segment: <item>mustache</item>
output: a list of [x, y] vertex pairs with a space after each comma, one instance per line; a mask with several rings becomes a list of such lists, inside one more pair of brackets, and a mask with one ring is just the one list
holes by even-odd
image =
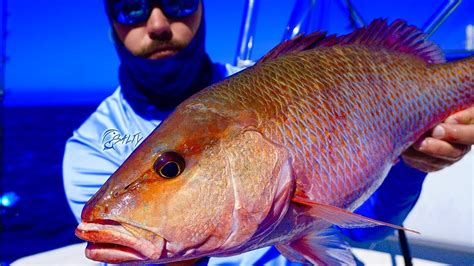
[[142, 57], [147, 57], [156, 52], [162, 50], [175, 50], [179, 51], [183, 49], [188, 45], [187, 43], [171, 40], [169, 41], [154, 41], [149, 45], [145, 47], [144, 47], [136, 54], [134, 55]]

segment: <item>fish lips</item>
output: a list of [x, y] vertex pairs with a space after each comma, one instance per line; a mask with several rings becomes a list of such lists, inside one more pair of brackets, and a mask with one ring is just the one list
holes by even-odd
[[76, 228], [75, 233], [77, 237], [89, 242], [85, 251], [86, 257], [92, 260], [100, 261], [109, 263], [140, 262], [159, 259], [164, 249], [165, 241], [162, 237], [154, 236], [154, 243], [142, 237], [138, 237], [129, 232], [125, 227], [118, 223], [114, 222], [109, 222], [105, 223], [101, 222], [82, 223]]

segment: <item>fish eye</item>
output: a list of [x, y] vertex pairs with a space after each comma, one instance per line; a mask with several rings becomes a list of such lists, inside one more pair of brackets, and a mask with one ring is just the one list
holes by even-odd
[[154, 164], [154, 169], [157, 174], [166, 179], [174, 178], [180, 175], [184, 170], [185, 166], [185, 162], [183, 157], [176, 152], [168, 151], [160, 154]]

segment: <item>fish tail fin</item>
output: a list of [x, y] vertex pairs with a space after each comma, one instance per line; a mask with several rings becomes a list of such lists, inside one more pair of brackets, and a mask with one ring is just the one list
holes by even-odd
[[434, 84], [438, 84], [439, 88], [444, 88], [450, 92], [448, 93], [454, 93], [456, 100], [456, 111], [461, 110], [474, 105], [474, 56], [473, 56], [459, 60], [450, 62], [443, 64], [433, 65], [430, 67], [434, 72]]

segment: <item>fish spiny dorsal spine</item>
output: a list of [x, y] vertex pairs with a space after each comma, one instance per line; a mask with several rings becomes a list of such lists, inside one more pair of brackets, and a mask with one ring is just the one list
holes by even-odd
[[427, 35], [417, 28], [406, 24], [404, 20], [395, 20], [392, 24], [388, 25], [386, 19], [376, 19], [371, 24], [366, 27], [358, 29], [349, 34], [338, 37], [334, 35], [326, 36], [326, 32], [315, 32], [306, 36], [302, 35], [298, 35], [294, 39], [285, 41], [278, 45], [258, 61], [257, 64], [288, 54], [311, 49], [317, 47], [324, 47], [354, 45], [360, 45], [366, 47], [381, 48], [413, 55], [418, 57], [431, 64], [437, 64], [445, 62], [444, 54], [440, 48], [432, 42], [427, 40]]

